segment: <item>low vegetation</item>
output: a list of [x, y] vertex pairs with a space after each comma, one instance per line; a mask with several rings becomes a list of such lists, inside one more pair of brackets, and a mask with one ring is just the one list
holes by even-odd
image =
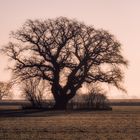
[[112, 110], [112, 108], [110, 106], [109, 101], [105, 94], [103, 93], [97, 92], [94, 90], [90, 91], [89, 93], [82, 95], [75, 96], [77, 97], [75, 98], [69, 102], [69, 104], [67, 106], [68, 109], [73, 109], [88, 110]]

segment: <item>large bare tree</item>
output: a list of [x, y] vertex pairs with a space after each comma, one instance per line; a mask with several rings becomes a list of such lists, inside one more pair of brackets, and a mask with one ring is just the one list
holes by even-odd
[[78, 89], [82, 87], [83, 83], [105, 82], [113, 85], [120, 89], [122, 89], [123, 74], [122, 69], [122, 65], [126, 66], [127, 62], [122, 55], [121, 50], [121, 45], [116, 39], [113, 35], [104, 30], [97, 30], [91, 26], [88, 26], [83, 23], [63, 17], [60, 17], [55, 19], [41, 20], [27, 20], [23, 26], [18, 30], [16, 32], [12, 32], [12, 36], [14, 39], [14, 41], [9, 43], [3, 50], [15, 63], [14, 67], [12, 67], [13, 73], [15, 78], [22, 80], [35, 77], [41, 78], [50, 82], [51, 90], [55, 100], [55, 109], [65, 109], [67, 104], [70, 99], [74, 97]]

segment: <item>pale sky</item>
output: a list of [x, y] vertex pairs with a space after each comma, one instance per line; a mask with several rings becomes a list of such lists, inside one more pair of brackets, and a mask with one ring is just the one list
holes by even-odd
[[[125, 57], [129, 60], [129, 67], [125, 71], [125, 82], [124, 84], [127, 90], [127, 94], [122, 93], [119, 91], [111, 89], [108, 96], [111, 98], [136, 98], [136, 97], [140, 98], [140, 0], [0, 0], [0, 46], [7, 44], [9, 40], [9, 35], [10, 31], [18, 29], [27, 19], [45, 19], [58, 17], [63, 16], [70, 18], [74, 18], [87, 24], [88, 25], [94, 25], [95, 29], [102, 28], [109, 31], [110, 33], [115, 35], [122, 45], [123, 53]], [[0, 81], [7, 81], [10, 77], [10, 73], [4, 70], [8, 64], [7, 60], [5, 56], [0, 55]]]

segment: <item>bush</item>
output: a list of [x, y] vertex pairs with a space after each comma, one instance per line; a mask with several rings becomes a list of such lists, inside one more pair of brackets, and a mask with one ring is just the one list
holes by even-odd
[[86, 105], [87, 108], [90, 109], [98, 109], [96, 110], [105, 109], [111, 109], [111, 107], [109, 105], [109, 100], [108, 100], [106, 95], [103, 93], [97, 93], [93, 91], [90, 92], [86, 95], [84, 95], [84, 101]]
[[45, 86], [43, 82], [44, 81], [41, 81], [35, 78], [31, 78], [33, 79], [28, 79], [23, 82], [22, 85], [22, 96], [30, 102], [30, 104], [28, 104], [28, 105], [23, 108], [27, 108], [25, 107], [29, 108], [42, 108], [42, 106], [44, 98], [44, 94]]
[[100, 88], [98, 87], [99, 88], [95, 88], [91, 90], [87, 93], [82, 95], [77, 95], [77, 97], [76, 97], [70, 101], [68, 105], [68, 109], [83, 109], [92, 110], [90, 109], [97, 110], [112, 110], [112, 109], [109, 105], [109, 101], [107, 97], [105, 92]]

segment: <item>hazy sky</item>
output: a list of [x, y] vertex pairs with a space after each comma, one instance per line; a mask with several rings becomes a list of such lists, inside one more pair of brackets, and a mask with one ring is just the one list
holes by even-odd
[[[80, 21], [82, 21], [89, 25], [94, 25], [95, 28], [102, 28], [106, 30], [115, 35], [117, 39], [121, 42], [124, 56], [129, 60], [129, 67], [125, 71], [126, 74], [125, 79], [125, 86], [128, 92], [128, 95], [123, 94], [118, 91], [114, 90], [110, 92], [110, 97], [118, 98], [122, 97], [123, 98], [130, 98], [140, 97], [140, 0], [0, 0], [0, 46], [7, 44], [9, 40], [9, 34], [11, 30], [15, 30], [19, 28], [27, 19], [35, 19], [40, 18], [42, 19], [53, 18], [61, 16], [65, 16], [71, 18], [75, 18]], [[9, 73], [3, 69], [7, 67], [7, 60], [5, 56], [0, 56], [0, 81], [7, 80], [10, 78], [10, 73]]]

